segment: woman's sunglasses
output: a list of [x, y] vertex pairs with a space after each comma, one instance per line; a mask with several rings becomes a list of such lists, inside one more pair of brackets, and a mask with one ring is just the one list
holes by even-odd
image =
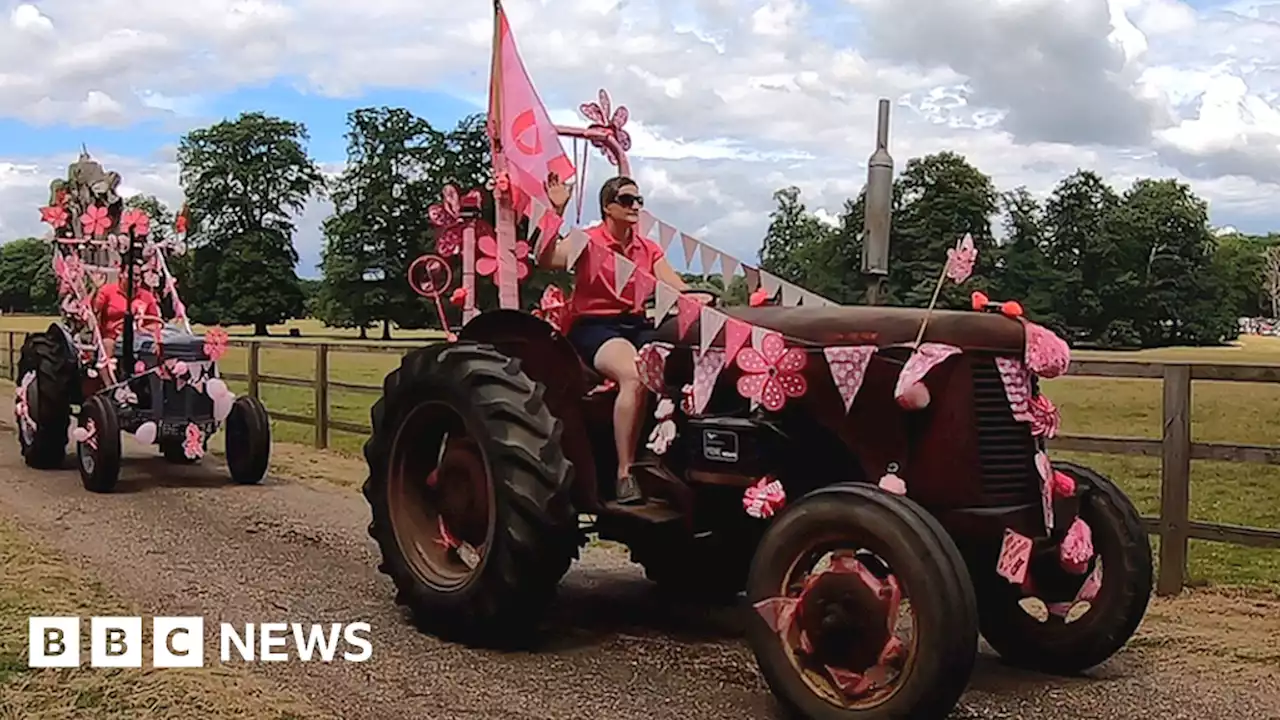
[[627, 208], [638, 207], [644, 207], [644, 199], [642, 195], [620, 194], [615, 198], [615, 202], [620, 205]]

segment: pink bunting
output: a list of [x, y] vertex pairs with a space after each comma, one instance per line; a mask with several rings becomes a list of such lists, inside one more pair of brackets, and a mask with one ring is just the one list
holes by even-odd
[[694, 255], [700, 243], [694, 238], [684, 233], [681, 233], [681, 238], [684, 250], [685, 263], [686, 267], [691, 267]]
[[672, 308], [677, 302], [681, 296], [678, 290], [672, 286], [662, 281], [657, 281], [657, 285], [655, 289], [655, 297], [654, 318], [655, 326], [663, 321], [667, 316]]
[[659, 244], [665, 253], [673, 241], [677, 231], [674, 227], [658, 220], [659, 236]]
[[1025, 581], [1029, 565], [1033, 541], [1011, 529], [1006, 528], [1001, 550], [997, 563], [997, 573], [1013, 584], [1020, 585]]
[[708, 306], [703, 305], [700, 312], [700, 340], [699, 347], [701, 352], [705, 352], [713, 343], [728, 319], [726, 315]]
[[924, 343], [913, 353], [900, 373], [895, 390], [895, 398], [901, 399], [910, 387], [921, 382], [930, 370], [951, 356], [961, 352], [959, 348], [953, 346], [935, 343]]
[[854, 347], [832, 347], [824, 348], [824, 353], [832, 379], [837, 388], [844, 403], [845, 411], [849, 411], [864, 379], [866, 369], [876, 352], [876, 346], [856, 346]]
[[648, 211], [642, 209], [639, 213], [639, 232], [642, 237], [648, 239], [656, 220], [654, 216]]
[[702, 305], [696, 301], [693, 297], [686, 295], [682, 295], [677, 302], [678, 313], [677, 322], [677, 326], [678, 338], [683, 339], [687, 335], [692, 325], [699, 317]]
[[711, 348], [697, 359], [695, 365], [694, 380], [692, 390], [694, 414], [701, 414], [709, 401], [714, 389], [718, 376], [725, 366], [725, 356], [722, 350]]
[[733, 362], [742, 348], [750, 338], [752, 326], [740, 320], [733, 318], [728, 318], [724, 328], [724, 341], [727, 363]]
[[719, 253], [712, 247], [704, 243], [700, 243], [700, 259], [702, 267], [702, 273], [704, 277], [709, 275]]
[[1052, 531], [1054, 524], [1054, 510], [1053, 506], [1054, 498], [1055, 472], [1048, 455], [1042, 451], [1036, 454], [1035, 463], [1041, 482], [1042, 513], [1046, 531]]
[[633, 307], [638, 312], [642, 312], [645, 301], [654, 293], [657, 283], [656, 277], [638, 268], [633, 275]]
[[658, 343], [648, 343], [641, 348], [637, 355], [637, 369], [641, 380], [645, 387], [654, 393], [661, 394], [665, 392], [665, 363], [671, 351], [671, 347]]

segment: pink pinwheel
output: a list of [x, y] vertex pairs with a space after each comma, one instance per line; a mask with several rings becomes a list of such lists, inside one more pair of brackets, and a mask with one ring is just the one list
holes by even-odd
[[751, 346], [743, 348], [739, 353], [736, 360], [738, 366], [743, 372], [737, 382], [737, 390], [742, 397], [754, 400], [773, 412], [781, 410], [789, 397], [793, 398], [803, 396], [807, 390], [807, 382], [801, 373], [807, 364], [807, 355], [802, 348], [787, 348], [781, 334], [769, 333], [763, 339], [759, 350]]
[[111, 220], [106, 207], [98, 206], [90, 206], [80, 218], [82, 229], [85, 234], [91, 236], [96, 236], [104, 234], [111, 224]]
[[49, 224], [56, 229], [64, 227], [69, 219], [69, 215], [66, 209], [59, 206], [54, 205], [41, 208], [41, 220]]
[[966, 234], [956, 248], [947, 250], [947, 261], [946, 276], [954, 282], [958, 284], [962, 283], [971, 276], [977, 255], [977, 251], [971, 235]]
[[[580, 106], [580, 111], [592, 122], [588, 129], [601, 129], [613, 136], [623, 151], [631, 150], [631, 139], [628, 133], [623, 128], [629, 118], [629, 110], [624, 106], [619, 105], [610, 117], [612, 107], [610, 98], [606, 90], [600, 89], [597, 103], [585, 103]], [[617, 165], [619, 160], [611, 149], [602, 141], [594, 138], [591, 143], [601, 150], [613, 165]]]
[[124, 213], [121, 222], [121, 231], [126, 232], [132, 228], [136, 236], [141, 236], [149, 234], [149, 223], [150, 219], [145, 211], [138, 209], [130, 209]]
[[[478, 248], [482, 256], [477, 259], [475, 269], [478, 274], [487, 276], [495, 273], [498, 267], [497, 250], [497, 240], [489, 235], [478, 239]], [[528, 243], [524, 241], [517, 241], [515, 248], [517, 271], [517, 280], [522, 281], [527, 277], [530, 271], [527, 261], [530, 250]]]

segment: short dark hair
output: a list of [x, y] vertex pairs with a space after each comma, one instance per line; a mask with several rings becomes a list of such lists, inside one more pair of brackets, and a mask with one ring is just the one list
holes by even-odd
[[626, 176], [619, 175], [608, 179], [601, 187], [599, 195], [600, 210], [602, 218], [606, 217], [605, 210], [609, 204], [615, 201], [621, 188], [627, 185], [633, 185], [638, 187], [638, 183]]

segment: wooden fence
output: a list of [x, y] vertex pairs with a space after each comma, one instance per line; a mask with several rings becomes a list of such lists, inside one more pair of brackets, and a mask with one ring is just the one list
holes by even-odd
[[[1280, 530], [1196, 521], [1189, 519], [1191, 460], [1205, 460], [1280, 465], [1280, 446], [1240, 445], [1193, 442], [1191, 435], [1191, 396], [1193, 380], [1263, 383], [1280, 383], [1280, 366], [1268, 366], [1078, 360], [1072, 362], [1069, 375], [1114, 378], [1162, 379], [1163, 389], [1163, 433], [1161, 439], [1061, 434], [1050, 443], [1054, 450], [1109, 454], [1136, 455], [1162, 458], [1160, 515], [1143, 517], [1146, 532], [1160, 537], [1158, 595], [1177, 595], [1185, 586], [1190, 538], [1253, 547], [1280, 549]], [[382, 386], [339, 381], [328, 377], [332, 353], [390, 354], [401, 355], [421, 346], [421, 342], [400, 344], [365, 342], [321, 343], [232, 339], [230, 345], [247, 350], [247, 373], [221, 373], [225, 379], [247, 383], [250, 395], [259, 396], [262, 384], [308, 388], [314, 393], [315, 412], [311, 417], [268, 409], [273, 419], [315, 427], [314, 446], [327, 449], [330, 430], [360, 434], [370, 433], [370, 426], [331, 419], [329, 415], [329, 394], [331, 390], [379, 394]], [[279, 376], [261, 372], [261, 349], [315, 352], [315, 371], [312, 379]], [[7, 330], [8, 378], [14, 379], [17, 352], [25, 333]]]

